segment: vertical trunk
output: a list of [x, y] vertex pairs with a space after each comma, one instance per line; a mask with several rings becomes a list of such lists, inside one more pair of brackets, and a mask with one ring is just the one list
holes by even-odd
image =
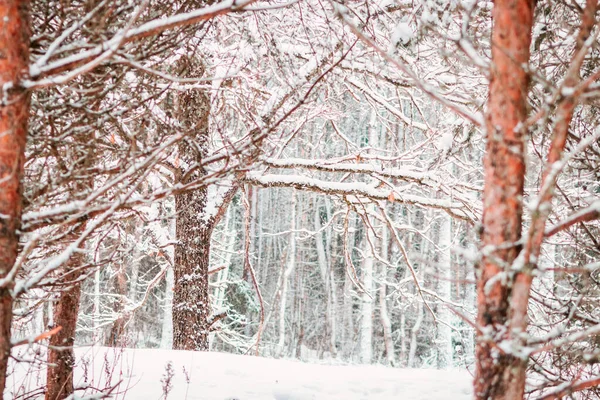
[[[55, 326], [63, 327], [58, 333], [50, 337], [48, 355], [47, 385], [45, 400], [53, 400], [64, 399], [73, 394], [73, 370], [75, 359], [73, 347], [75, 340], [75, 336], [81, 291], [80, 282], [76, 282], [62, 292], [54, 307], [53, 313]], [[66, 267], [68, 272], [63, 279], [64, 283], [76, 281], [82, 274], [81, 266], [84, 262], [84, 255], [76, 252], [70, 259]]]
[[177, 223], [176, 222], [177, 242], [175, 250], [175, 265], [173, 301], [173, 348], [183, 350], [197, 350], [204, 351], [208, 350], [209, 319], [210, 311], [208, 276], [211, 226], [201, 219], [206, 203], [206, 189], [204, 188], [176, 195]]
[[[55, 400], [67, 398], [74, 393], [73, 382], [73, 369], [75, 362], [74, 346], [81, 293], [81, 279], [84, 274], [86, 258], [82, 244], [80, 249], [72, 254], [64, 267], [64, 274], [61, 279], [61, 283], [65, 288], [61, 293], [54, 307], [54, 325], [63, 327], [57, 334], [51, 337], [49, 343], [46, 400]], [[75, 178], [70, 188], [72, 198], [80, 198], [84, 197], [93, 190], [94, 182], [87, 172], [88, 168], [92, 165], [94, 158], [93, 150], [87, 150], [82, 154], [78, 154], [71, 163], [73, 170], [80, 171], [81, 175]], [[86, 222], [82, 222], [67, 236], [66, 245], [75, 240], [85, 231]], [[86, 133], [79, 137], [75, 137], [76, 143], [90, 143], [93, 139], [93, 133]]]
[[320, 218], [320, 209], [318, 206], [318, 199], [315, 197], [315, 202], [314, 225], [316, 233], [315, 238], [316, 242], [317, 256], [319, 267], [319, 271], [324, 284], [324, 289], [326, 293], [326, 319], [327, 333], [329, 336], [329, 344], [331, 353], [335, 357], [337, 352], [336, 345], [336, 336], [335, 321], [333, 307], [335, 303], [333, 300], [335, 288], [332, 285], [332, 275], [324, 243], [324, 238]]
[[[363, 283], [364, 291], [361, 295], [361, 314], [360, 337], [360, 350], [361, 362], [367, 364], [371, 363], [372, 359], [372, 336], [373, 322], [372, 318], [373, 310], [373, 296], [372, 298], [374, 259], [372, 252], [371, 245], [375, 248], [375, 236], [371, 227], [366, 227], [367, 231], [364, 252], [365, 256], [362, 269], [363, 277]], [[373, 205], [369, 205], [367, 210], [373, 211]]]
[[171, 349], [173, 346], [173, 302], [174, 280], [174, 275], [173, 268], [169, 267], [166, 272], [165, 279], [166, 284], [165, 287], [165, 297], [163, 321], [162, 323], [160, 349]]
[[116, 274], [116, 289], [118, 297], [113, 306], [113, 315], [117, 316], [113, 322], [108, 336], [105, 342], [105, 346], [111, 347], [126, 346], [125, 327], [127, 321], [127, 317], [125, 314], [125, 309], [127, 302], [127, 281], [124, 268], [126, 268], [122, 264]]
[[411, 368], [415, 367], [415, 360], [418, 343], [417, 344], [418, 334], [424, 317], [423, 306], [423, 302], [419, 300], [417, 306], [417, 313], [416, 320], [411, 330], [411, 339], [409, 352], [408, 356], [407, 367]]
[[229, 276], [229, 269], [235, 246], [235, 240], [236, 236], [234, 230], [229, 228], [231, 217], [231, 212], [228, 212], [224, 223], [225, 228], [224, 239], [227, 239], [227, 243], [225, 256], [223, 263], [224, 268], [218, 273], [217, 284], [214, 296], [215, 298], [215, 307], [220, 310], [225, 304], [226, 282]]
[[[374, 262], [376, 247], [376, 239], [373, 226], [365, 225], [366, 232], [364, 252], [364, 260], [362, 269], [364, 290], [361, 296], [361, 315], [360, 338], [360, 354], [362, 363], [369, 364], [372, 362], [372, 341], [373, 319], [373, 284]], [[378, 138], [377, 121], [375, 112], [372, 108], [368, 128], [369, 137], [367, 144], [373, 148], [377, 148]], [[375, 205], [373, 203], [366, 205], [366, 220], [369, 221], [369, 216], [375, 212]]]
[[407, 346], [406, 323], [406, 318], [405, 311], [401, 309], [400, 322], [400, 366], [404, 367], [408, 365], [407, 356]]
[[[230, 229], [229, 227], [231, 219], [232, 210], [228, 209], [224, 223], [223, 241], [227, 240], [227, 244], [225, 249], [226, 253], [222, 264], [224, 268], [218, 272], [217, 278], [215, 283], [216, 287], [214, 293], [214, 301], [215, 313], [219, 313], [226, 312], [225, 305], [227, 282], [229, 278], [229, 273], [231, 261], [235, 250], [235, 242], [236, 236], [234, 228]], [[215, 334], [211, 333], [209, 343], [211, 352], [215, 344]]]
[[[387, 286], [386, 282], [387, 278], [387, 266], [382, 264], [381, 269], [381, 282], [379, 288], [380, 319], [383, 329], [385, 349], [388, 363], [392, 366], [396, 365], [395, 350], [392, 335], [392, 326], [387, 305]], [[388, 231], [384, 228], [382, 232], [382, 247], [381, 254], [384, 259], [388, 259], [389, 246]]]
[[[344, 275], [343, 300], [342, 306], [343, 312], [342, 318], [343, 328], [341, 334], [341, 341], [343, 348], [343, 356], [349, 360], [354, 358], [354, 351], [356, 340], [354, 322], [354, 302], [353, 291], [355, 288], [349, 273], [347, 271]], [[349, 216], [350, 220], [348, 222], [349, 226], [348, 241], [348, 250], [351, 258], [354, 247], [356, 227], [356, 218], [353, 216]]]
[[[477, 272], [477, 284], [478, 324], [487, 335], [495, 338], [499, 335], [511, 340], [520, 333], [507, 330], [509, 302], [509, 290], [504, 279], [498, 279], [498, 274], [507, 274], [520, 251], [519, 241], [521, 236], [523, 189], [525, 172], [524, 154], [525, 134], [520, 127], [527, 115], [527, 99], [529, 76], [524, 66], [528, 65], [535, 0], [496, 0], [493, 10], [492, 59], [486, 120], [487, 141], [484, 161], [485, 179], [483, 202], [483, 220], [482, 247], [490, 250], [485, 253]], [[512, 355], [498, 352], [486, 338], [479, 335], [476, 350], [475, 398], [480, 399], [522, 399], [524, 392], [526, 361]]]
[[[161, 338], [160, 349], [171, 349], [173, 346], [173, 302], [174, 280], [174, 272], [173, 268], [168, 266], [165, 277], [165, 300], [163, 306], [164, 312], [161, 333]], [[169, 221], [169, 238], [176, 238], [176, 219], [172, 217]], [[172, 267], [174, 265], [174, 247], [169, 245], [166, 249], [167, 257]]]
[[[439, 260], [438, 277], [438, 294], [443, 300], [451, 301], [452, 283], [451, 243], [452, 237], [452, 221], [450, 215], [443, 215], [440, 230], [439, 244], [442, 248], [442, 253]], [[439, 319], [437, 329], [438, 368], [444, 369], [453, 366], [452, 323], [452, 314], [449, 308], [442, 302], [438, 308], [437, 318]]]
[[[207, 351], [209, 347], [209, 323], [210, 309], [208, 275], [210, 252], [210, 239], [214, 221], [205, 215], [208, 198], [208, 191], [206, 186], [201, 188], [181, 193], [175, 195], [176, 223], [176, 241], [174, 260], [173, 326], [173, 349]], [[209, 136], [210, 97], [202, 91], [190, 90], [180, 95], [178, 99], [178, 118], [187, 135], [179, 144], [179, 158], [183, 164], [176, 179], [181, 186], [201, 179], [207, 172], [197, 165], [206, 156]], [[179, 67], [189, 75], [201, 75], [205, 68], [198, 60], [182, 56]]]
[[278, 347], [279, 357], [284, 356], [285, 338], [285, 317], [287, 296], [288, 282], [289, 278], [295, 267], [296, 253], [296, 243], [295, 239], [296, 221], [296, 196], [295, 192], [292, 192], [292, 200], [291, 204], [292, 212], [291, 219], [290, 236], [288, 248], [288, 262], [283, 275], [282, 279], [280, 297], [279, 324], [279, 332]]
[[94, 343], [99, 343], [100, 339], [100, 335], [101, 335], [99, 327], [100, 315], [100, 294], [101, 292], [100, 287], [101, 281], [100, 268], [97, 268], [94, 275], [94, 300], [93, 323], [93, 339]]
[[388, 364], [391, 366], [395, 366], [396, 362], [395, 353], [395, 349], [393, 340], [392, 335], [392, 326], [390, 317], [387, 305], [387, 286], [384, 280], [380, 285], [379, 291], [380, 318], [383, 329], [384, 338], [384, 342]]
[[[469, 367], [470, 369], [475, 361], [474, 359], [475, 355], [475, 335], [474, 330], [469, 326], [465, 326], [462, 336], [464, 346], [465, 362], [465, 366]], [[474, 284], [468, 284], [465, 289], [465, 299], [464, 303], [468, 305], [473, 314], [475, 314], [476, 300], [476, 288]], [[466, 279], [474, 282], [475, 278], [472, 272], [467, 275]]]
[[[25, 146], [26, 142], [29, 112], [29, 94], [18, 87], [21, 75], [27, 71], [29, 60], [29, 1], [5, 0], [0, 3], [0, 74], [0, 88], [2, 88], [4, 101], [0, 102], [0, 216], [0, 279], [7, 278], [14, 264], [17, 255], [18, 237], [22, 208], [21, 179], [23, 172]], [[7, 365], [10, 353], [11, 328], [13, 301], [10, 290], [14, 283], [10, 277], [0, 288], [0, 398], [5, 388]]]

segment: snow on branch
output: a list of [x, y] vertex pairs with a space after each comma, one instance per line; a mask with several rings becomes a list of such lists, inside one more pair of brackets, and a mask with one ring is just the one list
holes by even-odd
[[[87, 63], [92, 62], [105, 53], [109, 49], [114, 53], [118, 47], [126, 43], [152, 36], [168, 30], [183, 26], [190, 25], [229, 13], [242, 11], [248, 6], [256, 2], [258, 0], [227, 0], [217, 4], [187, 12], [153, 20], [143, 24], [139, 27], [123, 30], [116, 34], [110, 39], [90, 49], [82, 51], [64, 58], [48, 63], [48, 56], [41, 57], [37, 62], [30, 66], [29, 76], [34, 79], [70, 70]], [[43, 81], [25, 80], [20, 83], [24, 86], [30, 88], [49, 85], [54, 81], [51, 77]], [[48, 51], [59, 53], [60, 49], [53, 48]]]
[[394, 189], [383, 189], [378, 188], [374, 185], [361, 182], [330, 182], [298, 175], [290, 175], [262, 174], [255, 172], [251, 172], [246, 175], [245, 181], [251, 184], [268, 187], [292, 187], [298, 189], [345, 196], [353, 196], [357, 198], [368, 198], [376, 200], [388, 200], [406, 204], [412, 204], [432, 208], [442, 209], [460, 213], [462, 204], [446, 199], [435, 199], [409, 194], [403, 194]]
[[600, 201], [595, 201], [594, 203], [587, 207], [573, 214], [566, 219], [546, 229], [545, 236], [550, 237], [560, 232], [569, 228], [573, 225], [582, 222], [586, 222], [594, 220], [600, 218]]

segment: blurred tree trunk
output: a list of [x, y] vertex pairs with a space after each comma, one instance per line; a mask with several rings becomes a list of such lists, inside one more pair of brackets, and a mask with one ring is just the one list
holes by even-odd
[[10, 355], [13, 300], [10, 290], [15, 283], [10, 275], [16, 259], [18, 248], [18, 230], [20, 226], [22, 205], [21, 181], [25, 157], [24, 152], [26, 143], [30, 102], [29, 94], [18, 86], [23, 73], [27, 72], [29, 61], [29, 40], [30, 36], [29, 17], [29, 2], [24, 0], [3, 0], [0, 4], [0, 85], [3, 99], [0, 103], [0, 249], [0, 280], [6, 279], [0, 286], [0, 397], [2, 397], [6, 382], [7, 363]]
[[[393, 337], [392, 325], [387, 303], [387, 290], [388, 266], [382, 263], [381, 264], [381, 280], [379, 290], [380, 319], [383, 329], [383, 335], [387, 361], [390, 366], [395, 366], [396, 362], [395, 347]], [[382, 230], [381, 247], [381, 255], [383, 259], [391, 259], [389, 248], [390, 240], [388, 236], [388, 231], [386, 227]]]
[[[105, 346], [114, 347], [125, 346], [127, 341], [125, 337], [125, 327], [129, 316], [124, 314], [127, 303], [127, 277], [125, 273], [125, 265], [120, 265], [115, 277], [116, 281], [116, 292], [118, 297], [113, 304], [113, 312], [117, 317], [113, 322], [109, 333], [105, 341]], [[134, 299], [130, 297], [130, 299], [133, 303]]]
[[[526, 360], [497, 350], [488, 337], [496, 338], [496, 332], [511, 340], [522, 332], [508, 332], [509, 289], [504, 279], [499, 279], [499, 274], [508, 273], [521, 248], [518, 243], [521, 238], [525, 165], [525, 131], [519, 128], [527, 117], [527, 99], [530, 76], [524, 67], [529, 64], [531, 35], [535, 1], [531, 0], [496, 0], [493, 10], [492, 59], [486, 120], [487, 144], [484, 160], [485, 186], [484, 184], [482, 246], [486, 251], [477, 272], [477, 297], [478, 311], [477, 324], [486, 335], [479, 334], [476, 349], [475, 398], [480, 399], [521, 399], [524, 395]], [[527, 301], [521, 311], [526, 315]]]
[[[372, 361], [372, 346], [373, 316], [374, 287], [373, 282], [373, 275], [375, 262], [373, 253], [377, 247], [375, 233], [373, 232], [374, 227], [365, 226], [366, 231], [365, 235], [364, 256], [362, 267], [362, 283], [364, 290], [361, 294], [361, 312], [360, 335], [360, 354], [361, 362], [369, 365]], [[367, 207], [367, 215], [374, 212], [374, 205], [370, 203]]]
[[[443, 300], [451, 302], [452, 298], [452, 259], [451, 255], [452, 235], [452, 221], [450, 215], [443, 215], [440, 227], [439, 243], [442, 252], [440, 255], [437, 278], [438, 294]], [[453, 328], [452, 319], [453, 315], [447, 305], [440, 301], [437, 313], [438, 318], [437, 335], [438, 365], [439, 369], [452, 368], [454, 364], [453, 357], [453, 346], [452, 342]]]
[[[322, 229], [318, 197], [315, 197], [314, 228], [316, 233], [315, 237], [317, 258], [319, 267], [319, 271], [322, 279], [326, 296], [326, 325], [329, 338], [329, 349], [334, 359], [337, 355], [336, 336], [335, 312], [334, 308], [336, 304], [335, 297], [335, 284], [333, 281], [333, 272], [329, 263], [329, 257], [326, 250], [324, 240], [324, 236]], [[326, 242], [327, 246], [329, 247], [333, 244]]]
[[295, 191], [292, 191], [291, 205], [292, 211], [291, 220], [290, 235], [288, 251], [288, 261], [282, 277], [280, 297], [279, 323], [278, 340], [278, 344], [277, 349], [279, 358], [285, 356], [285, 318], [288, 289], [288, 282], [291, 275], [295, 268], [296, 254], [296, 195]]

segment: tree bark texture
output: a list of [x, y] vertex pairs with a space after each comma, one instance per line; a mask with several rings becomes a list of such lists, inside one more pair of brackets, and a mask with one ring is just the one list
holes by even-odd
[[522, 332], [507, 330], [510, 290], [508, 283], [511, 267], [521, 249], [518, 243], [521, 238], [525, 168], [525, 132], [521, 127], [527, 116], [527, 97], [529, 85], [529, 74], [526, 68], [529, 62], [531, 35], [535, 0], [501, 0], [495, 2], [493, 13], [492, 58], [486, 120], [487, 144], [484, 160], [485, 175], [482, 243], [484, 255], [477, 272], [477, 292], [478, 314], [477, 321], [480, 328], [476, 350], [475, 398], [480, 399], [522, 399], [524, 394], [526, 361], [518, 356], [501, 351], [494, 345], [500, 340], [512, 340]]
[[25, 157], [24, 152], [26, 143], [30, 102], [28, 93], [19, 87], [19, 82], [29, 63], [29, 40], [30, 36], [29, 19], [29, 2], [22, 0], [2, 0], [0, 4], [0, 88], [1, 92], [0, 103], [0, 277], [3, 282], [0, 286], [0, 397], [2, 397], [6, 382], [7, 365], [10, 354], [11, 329], [13, 301], [10, 291], [14, 283], [10, 273], [17, 257], [18, 233], [21, 218], [22, 204], [21, 182]]
[[[85, 272], [86, 257], [82, 244], [80, 249], [72, 254], [63, 269], [63, 274], [60, 278], [60, 284], [64, 287], [54, 306], [53, 315], [53, 325], [62, 328], [58, 333], [50, 337], [49, 343], [46, 396], [46, 400], [57, 400], [69, 397], [74, 393], [73, 380], [73, 370], [75, 362], [74, 346], [81, 294], [81, 280]], [[93, 191], [94, 183], [92, 176], [84, 176], [80, 179], [76, 179], [72, 182], [71, 191], [73, 198], [77, 196], [85, 196], [89, 192]], [[89, 150], [84, 154], [79, 154], [70, 161], [71, 167], [81, 171], [86, 171], [94, 162], [94, 152]], [[65, 248], [85, 231], [86, 225], [85, 221], [73, 228], [65, 237]], [[93, 140], [93, 134], [89, 131], [76, 138], [75, 143], [87, 143]], [[96, 109], [100, 103], [96, 102]]]
[[[209, 319], [211, 311], [209, 293], [208, 273], [210, 254], [210, 238], [215, 221], [211, 218], [206, 218], [207, 192], [206, 186], [195, 190], [186, 191], [175, 196], [176, 215], [176, 235], [177, 243], [175, 247], [174, 262], [173, 323], [173, 349], [207, 351], [209, 347]], [[203, 91], [191, 90], [182, 94], [178, 100], [178, 119], [188, 133], [179, 146], [179, 156], [182, 163], [177, 180], [184, 185], [202, 178], [206, 173], [204, 168], [196, 166], [207, 154], [210, 105], [210, 98]], [[198, 66], [194, 66], [195, 60], [185, 58], [181, 60], [183, 70], [197, 72]], [[200, 64], [199, 69], [203, 69]]]
[[[63, 327], [57, 334], [50, 337], [48, 355], [47, 382], [45, 400], [51, 400], [65, 399], [74, 393], [73, 380], [73, 369], [75, 362], [75, 356], [73, 348], [80, 302], [81, 288], [80, 282], [76, 282], [62, 292], [54, 307], [53, 313], [54, 317], [54, 325]], [[66, 282], [74, 281], [81, 277], [82, 271], [79, 267], [83, 265], [84, 255], [76, 252], [71, 258], [67, 266], [70, 272], [62, 279]]]

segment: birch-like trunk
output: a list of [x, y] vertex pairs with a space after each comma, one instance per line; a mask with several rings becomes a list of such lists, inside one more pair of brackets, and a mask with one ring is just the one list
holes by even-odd
[[[354, 359], [354, 349], [356, 345], [356, 339], [354, 323], [354, 303], [353, 292], [355, 288], [349, 273], [346, 271], [344, 275], [343, 299], [342, 308], [343, 312], [342, 316], [343, 328], [341, 334], [341, 342], [343, 349], [343, 357], [347, 359]], [[353, 247], [352, 247], [355, 242], [355, 238], [357, 221], [355, 216], [351, 215], [350, 214], [348, 223], [349, 227], [348, 239], [348, 250], [350, 253], [349, 257], [352, 257]], [[349, 265], [344, 267], [348, 269]]]
[[411, 330], [411, 338], [407, 364], [408, 368], [413, 368], [416, 366], [415, 363], [416, 352], [418, 344], [417, 340], [418, 338], [418, 333], [421, 328], [422, 323], [424, 318], [423, 302], [419, 300], [417, 306], [417, 314], [415, 322]]
[[[452, 260], [451, 255], [452, 233], [452, 221], [450, 216], [446, 214], [442, 216], [442, 220], [440, 228], [439, 243], [442, 252], [439, 259], [437, 294], [444, 300], [451, 301], [452, 285]], [[444, 304], [439, 305], [437, 315], [438, 320], [437, 333], [438, 368], [443, 369], [453, 367], [452, 322], [453, 315], [450, 309]]]
[[[329, 259], [327, 255], [324, 243], [324, 236], [325, 236], [321, 230], [322, 228], [320, 218], [320, 208], [315, 206], [314, 221], [314, 228], [316, 232], [315, 236], [317, 255], [319, 270], [324, 285], [324, 289], [326, 293], [326, 320], [327, 332], [329, 335], [329, 341], [331, 354], [335, 357], [337, 353], [336, 342], [336, 330], [334, 310], [335, 300], [335, 288], [332, 284], [332, 272], [329, 263]], [[318, 199], [315, 197], [315, 204], [318, 205]]]
[[101, 312], [100, 308], [101, 292], [101, 279], [100, 268], [97, 268], [94, 274], [94, 300], [93, 323], [93, 340], [94, 344], [100, 343], [101, 337], [101, 331], [99, 328], [100, 316]]
[[[172, 314], [173, 304], [174, 278], [173, 264], [174, 266], [174, 246], [166, 246], [166, 255], [168, 258], [170, 265], [167, 269], [165, 276], [165, 298], [163, 306], [164, 312], [162, 323], [160, 349], [171, 349], [173, 345], [173, 312]], [[169, 221], [169, 238], [176, 238], [176, 220], [172, 217]]]
[[292, 196], [291, 207], [292, 211], [289, 241], [288, 248], [288, 260], [282, 278], [280, 294], [279, 325], [278, 344], [277, 348], [279, 357], [284, 356], [285, 342], [285, 324], [286, 308], [288, 285], [288, 280], [295, 268], [296, 256], [296, 232], [296, 195], [295, 191], [292, 191]]
[[219, 310], [223, 308], [225, 304], [225, 295], [227, 287], [226, 285], [228, 280], [231, 261], [234, 250], [236, 236], [234, 230], [229, 228], [231, 217], [231, 211], [228, 211], [224, 223], [224, 235], [227, 240], [227, 244], [225, 250], [225, 254], [223, 262], [223, 269], [218, 272], [214, 297], [215, 308]]
[[[364, 251], [364, 257], [362, 268], [362, 283], [364, 290], [361, 294], [361, 313], [360, 336], [360, 357], [362, 363], [369, 364], [372, 362], [372, 341], [373, 319], [373, 280], [374, 260], [373, 251], [370, 246], [376, 247], [375, 236], [370, 227], [366, 227], [367, 230]], [[375, 206], [369, 205], [366, 209], [373, 211]]]
[[[383, 264], [381, 266], [381, 281], [379, 287], [379, 296], [380, 318], [383, 329], [385, 347], [387, 360], [389, 365], [395, 366], [396, 362], [395, 352], [395, 348], [392, 335], [392, 325], [387, 304], [387, 286], [386, 282], [387, 278], [387, 266]], [[385, 227], [382, 231], [381, 254], [384, 259], [388, 259], [389, 245], [388, 231]]]

